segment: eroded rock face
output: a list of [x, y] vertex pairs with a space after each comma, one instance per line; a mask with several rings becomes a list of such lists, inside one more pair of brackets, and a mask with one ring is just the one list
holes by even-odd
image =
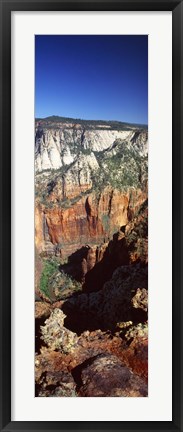
[[43, 123], [36, 128], [35, 158], [36, 172], [35, 183], [36, 199], [35, 232], [37, 250], [48, 255], [55, 254], [64, 257], [69, 255], [84, 245], [89, 244], [97, 244], [110, 239], [113, 233], [129, 222], [147, 197], [147, 131], [142, 129], [128, 128], [124, 130], [111, 130], [107, 128], [100, 131], [100, 125], [96, 125], [96, 129], [91, 128], [87, 130], [78, 124], [66, 123], [59, 123], [53, 128]]
[[[36, 217], [35, 221], [36, 233], [36, 244], [39, 252], [47, 251], [49, 255], [49, 250], [53, 255], [59, 250], [60, 256], [64, 257], [69, 255], [84, 245], [94, 243], [98, 244], [105, 241], [109, 240], [113, 233], [129, 222], [129, 208], [132, 198], [129, 193], [124, 194], [119, 191], [115, 191], [108, 187], [98, 196], [91, 194], [87, 197], [83, 197], [70, 207], [65, 209], [61, 206], [57, 206], [53, 208], [48, 208], [39, 205], [36, 210]], [[140, 191], [136, 194], [136, 209], [140, 207], [147, 195]]]
[[110, 147], [116, 139], [131, 139], [135, 136], [133, 131], [97, 130], [90, 130], [86, 131], [81, 127], [77, 129], [71, 126], [70, 128], [61, 127], [58, 129], [48, 129], [45, 127], [40, 127], [36, 128], [35, 146], [36, 160], [35, 158], [36, 167], [36, 171], [41, 171], [49, 169], [57, 169], [65, 165], [71, 164], [75, 159], [75, 146], [81, 146], [84, 150], [89, 149], [93, 151], [103, 151]]
[[[67, 350], [57, 349], [60, 344], [60, 331], [56, 331], [58, 322], [54, 321], [49, 331], [55, 340], [55, 344], [47, 348], [42, 346], [39, 354], [36, 355], [35, 362], [36, 396], [52, 397], [61, 396], [61, 397], [84, 396], [88, 397], [93, 396], [124, 396], [128, 397], [135, 396], [147, 396], [147, 358], [148, 354], [147, 347], [147, 325], [141, 328], [130, 325], [130, 337], [127, 333], [128, 346], [124, 339], [117, 334], [112, 336], [110, 332], [104, 332], [100, 330], [91, 332], [87, 330], [78, 337], [77, 344]], [[68, 331], [63, 324], [63, 320], [60, 320], [60, 326], [63, 334]], [[76, 339], [74, 333], [72, 338]]]

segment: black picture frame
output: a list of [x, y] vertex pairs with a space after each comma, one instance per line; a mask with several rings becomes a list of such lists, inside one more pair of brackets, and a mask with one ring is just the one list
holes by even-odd
[[[0, 261], [1, 267], [0, 312], [1, 321], [0, 330], [0, 376], [1, 380], [0, 393], [0, 427], [1, 431], [41, 431], [68, 430], [73, 431], [77, 430], [88, 431], [111, 430], [136, 431], [183, 431], [183, 400], [182, 396], [183, 384], [182, 353], [183, 349], [182, 338], [182, 322], [181, 317], [183, 313], [181, 282], [183, 281], [181, 268], [183, 240], [182, 209], [183, 160], [182, 139], [183, 90], [183, 3], [179, 0], [141, 0], [93, 1], [35, 0], [24, 0], [16, 1], [0, 0], [0, 20], [1, 38], [0, 53], [1, 57], [0, 94], [0, 119], [1, 123], [0, 158], [0, 194], [1, 198], [0, 217], [0, 232], [1, 238]], [[112, 421], [108, 422], [87, 421], [79, 422], [59, 422], [11, 421], [11, 11], [61, 11], [63, 10], [108, 11], [122, 10], [135, 11], [172, 11], [173, 27], [173, 57], [172, 61], [173, 73], [173, 156], [172, 160], [173, 178], [173, 301], [172, 305], [173, 311], [173, 413], [172, 422], [157, 421], [141, 422]]]

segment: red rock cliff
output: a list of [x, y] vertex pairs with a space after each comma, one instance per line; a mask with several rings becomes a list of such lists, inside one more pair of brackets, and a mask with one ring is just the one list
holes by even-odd
[[35, 218], [35, 227], [36, 245], [39, 252], [52, 253], [59, 253], [63, 257], [68, 255], [86, 244], [98, 244], [109, 239], [115, 231], [119, 230], [121, 226], [127, 225], [132, 216], [138, 209], [141, 204], [145, 201], [147, 194], [139, 190], [129, 190], [126, 194], [108, 187], [99, 195], [92, 193], [84, 196], [76, 202], [69, 208], [65, 208], [60, 205], [54, 205], [52, 209], [40, 204], [36, 207]]

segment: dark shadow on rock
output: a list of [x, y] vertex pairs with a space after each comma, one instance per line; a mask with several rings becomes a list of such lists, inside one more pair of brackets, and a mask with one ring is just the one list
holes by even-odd
[[40, 353], [41, 346], [42, 347], [47, 346], [41, 338], [42, 334], [41, 335], [40, 327], [44, 325], [45, 323], [46, 318], [44, 317], [40, 317], [42, 318], [36, 318], [35, 321], [35, 351], [37, 354], [41, 354]]
[[99, 355], [94, 355], [96, 356], [91, 357], [71, 370], [71, 373], [73, 377], [76, 384], [76, 391], [78, 392], [80, 388], [83, 384], [81, 377], [81, 374], [84, 368], [91, 365], [93, 362], [98, 356]]
[[82, 267], [82, 263], [83, 259], [86, 259], [88, 252], [90, 248], [89, 246], [83, 246], [83, 247], [79, 249], [73, 253], [68, 257], [68, 263], [64, 264], [59, 266], [59, 270], [62, 271], [70, 276], [74, 279], [80, 282], [81, 281], [83, 276]]
[[83, 292], [94, 292], [98, 291], [103, 288], [104, 283], [110, 279], [115, 269], [120, 266], [129, 264], [129, 255], [125, 237], [118, 241], [118, 233], [113, 235], [113, 240], [110, 241], [108, 246], [105, 251], [104, 255], [101, 261], [100, 261], [86, 274], [85, 278], [85, 282], [83, 286]]
[[134, 307], [132, 301], [133, 298], [138, 288], [141, 287], [147, 290], [148, 282], [148, 278], [147, 265], [134, 263], [127, 266], [121, 266], [117, 272], [119, 272], [117, 289], [114, 284], [115, 277], [112, 278], [113, 282], [109, 281], [102, 291], [87, 293], [79, 293], [74, 299], [73, 297], [64, 302], [62, 309], [66, 316], [64, 323], [64, 326], [70, 330], [75, 332], [79, 335], [86, 330], [93, 331], [100, 329], [100, 330], [105, 331], [109, 330], [115, 333], [118, 326], [118, 323], [132, 321], [134, 326], [140, 323], [145, 323], [147, 320], [147, 311], [142, 309], [140, 303]]
[[[73, 307], [72, 303], [68, 301], [66, 301], [62, 307], [62, 309], [66, 317], [64, 321], [64, 327], [74, 332], [79, 336], [85, 331], [90, 331], [90, 332], [101, 329], [102, 330], [107, 330], [102, 327], [101, 320], [100, 320], [96, 317], [92, 316], [92, 318], [90, 313], [81, 312], [80, 307], [75, 306]], [[79, 295], [78, 296], [78, 300], [80, 300]]]
[[82, 282], [84, 279], [83, 289], [84, 292], [95, 292], [100, 290], [105, 282], [110, 279], [115, 269], [120, 266], [129, 264], [129, 255], [125, 237], [120, 240], [118, 238], [119, 234], [115, 233], [113, 236], [113, 240], [110, 241], [105, 251], [101, 260], [95, 264], [93, 268], [87, 272], [84, 278], [82, 266], [83, 260], [87, 260], [88, 252], [93, 248], [88, 245], [81, 248], [76, 251], [68, 257], [68, 263], [59, 266], [59, 270], [67, 274], [77, 281]]
[[130, 312], [131, 314], [131, 318], [133, 322], [134, 325], [137, 325], [139, 323], [143, 323], [147, 321], [147, 312], [139, 308], [131, 308]]

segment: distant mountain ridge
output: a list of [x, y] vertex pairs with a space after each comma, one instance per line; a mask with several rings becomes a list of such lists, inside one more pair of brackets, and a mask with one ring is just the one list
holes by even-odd
[[87, 127], [88, 128], [92, 127], [91, 128], [99, 126], [101, 130], [101, 126], [106, 127], [112, 129], [124, 130], [138, 128], [143, 129], [147, 129], [147, 125], [145, 124], [131, 123], [127, 122], [123, 122], [115, 120], [92, 120], [66, 117], [54, 115], [53, 116], [49, 116], [44, 118], [35, 118], [35, 122], [47, 126], [45, 125], [52, 126], [50, 125], [56, 126], [60, 123], [69, 124], [75, 124]]

